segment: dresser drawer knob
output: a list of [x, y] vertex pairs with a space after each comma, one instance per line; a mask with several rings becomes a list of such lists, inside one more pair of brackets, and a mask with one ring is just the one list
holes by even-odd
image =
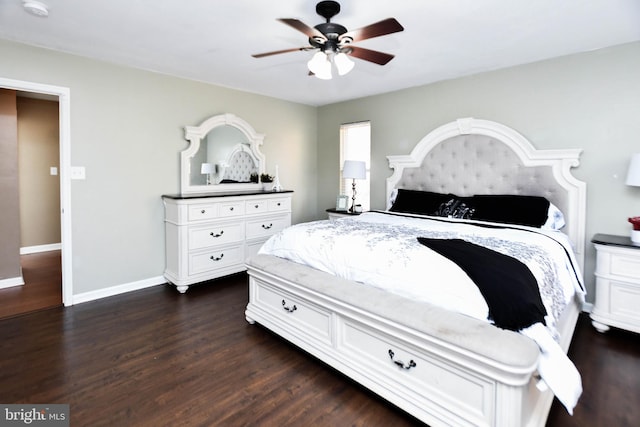
[[406, 364], [400, 360], [393, 359], [395, 355], [391, 348], [390, 350], [389, 348], [388, 353], [391, 360], [391, 361], [399, 367], [408, 370], [414, 367], [416, 367], [416, 364], [413, 359], [409, 361], [408, 365], [404, 365]]
[[273, 227], [273, 224], [271, 223], [268, 225], [262, 224], [262, 228], [266, 230], [267, 230]]
[[230, 211], [233, 211], [234, 209], [233, 205], [232, 207], [229, 208]]
[[259, 208], [259, 205], [258, 206], [257, 204], [253, 206], [257, 209]]
[[206, 212], [207, 211], [203, 209], [202, 211], [201, 209], [201, 214], [205, 214]]
[[297, 306], [295, 304], [291, 307], [286, 306], [286, 303], [284, 299], [283, 298], [282, 303], [283, 309], [288, 312], [291, 313], [297, 310]]
[[281, 206], [281, 203], [279, 202], [278, 201], [277, 206]]
[[223, 235], [224, 231], [222, 230], [221, 232], [216, 234], [217, 233], [211, 232], [210, 231], [210, 236], [211, 236], [215, 238], [221, 237]]
[[216, 257], [212, 255], [211, 257], [210, 255], [210, 259], [214, 261], [218, 261], [222, 259], [224, 255], [223, 253], [218, 257]]

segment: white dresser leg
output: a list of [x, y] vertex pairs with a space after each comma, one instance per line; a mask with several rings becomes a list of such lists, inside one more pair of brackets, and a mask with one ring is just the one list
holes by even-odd
[[603, 333], [607, 332], [610, 328], [609, 326], [597, 321], [593, 320], [592, 319], [592, 324], [593, 326], [598, 332]]

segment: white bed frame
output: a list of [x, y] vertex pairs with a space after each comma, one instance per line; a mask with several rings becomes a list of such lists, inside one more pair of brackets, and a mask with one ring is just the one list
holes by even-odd
[[[258, 322], [429, 425], [532, 426], [544, 426], [553, 398], [549, 390], [539, 391], [536, 370], [539, 351], [534, 342], [519, 334], [500, 329], [481, 321], [429, 305], [412, 301], [360, 284], [344, 280], [290, 261], [266, 255], [259, 255], [246, 262], [250, 278], [249, 301], [245, 312], [248, 323]], [[396, 187], [455, 193], [461, 196], [476, 194], [525, 194], [546, 196], [564, 212], [567, 224], [565, 230], [573, 242], [580, 268], [583, 264], [585, 237], [585, 207], [586, 185], [571, 176], [570, 169], [578, 165], [581, 150], [536, 150], [520, 133], [494, 122], [472, 119], [461, 119], [436, 129], [423, 138], [409, 155], [387, 157], [394, 174], [387, 180], [387, 201]], [[564, 313], [558, 328], [562, 338], [560, 344], [567, 352], [581, 306], [576, 300]]]

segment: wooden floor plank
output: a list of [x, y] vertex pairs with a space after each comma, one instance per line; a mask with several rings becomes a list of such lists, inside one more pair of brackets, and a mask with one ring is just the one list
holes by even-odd
[[[244, 273], [190, 288], [186, 294], [179, 294], [174, 287], [161, 286], [64, 308], [57, 307], [0, 321], [0, 403], [69, 403], [71, 410], [71, 425], [114, 426], [214, 426], [419, 426], [420, 422], [258, 325], [249, 325], [244, 318], [244, 309], [248, 300], [247, 277]], [[640, 341], [638, 335], [616, 330], [600, 335], [589, 324], [588, 317], [581, 315], [570, 355], [582, 373], [585, 392], [572, 417], [555, 401], [550, 416], [548, 426], [640, 425], [640, 410], [636, 404], [640, 391], [640, 375], [637, 368], [640, 357]]]
[[0, 289], [0, 319], [62, 305], [62, 284], [61, 251], [57, 250], [20, 256], [24, 285]]

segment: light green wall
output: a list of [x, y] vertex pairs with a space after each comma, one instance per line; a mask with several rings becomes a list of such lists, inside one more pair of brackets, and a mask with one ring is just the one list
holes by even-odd
[[[574, 171], [575, 177], [587, 182], [587, 240], [597, 233], [628, 234], [630, 229], [627, 217], [640, 214], [640, 188], [628, 187], [624, 184], [628, 163], [633, 152], [640, 152], [640, 42], [614, 47], [501, 70], [322, 107], [318, 114], [318, 183], [318, 212], [334, 204], [338, 192], [339, 124], [371, 119], [372, 131], [372, 209], [384, 209], [385, 181], [391, 174], [385, 155], [408, 154], [419, 140], [436, 127], [462, 117], [471, 117], [499, 122], [520, 132], [538, 148], [583, 148], [581, 163]], [[589, 293], [588, 300], [593, 301], [595, 252], [589, 243], [586, 254], [585, 277]]]
[[[588, 185], [587, 238], [596, 233], [626, 234], [630, 230], [625, 218], [640, 214], [640, 189], [623, 185], [630, 154], [640, 150], [640, 43], [634, 43], [356, 100], [316, 108], [201, 83], [118, 66], [0, 40], [0, 77], [71, 88], [71, 164], [86, 167], [86, 181], [72, 181], [73, 259], [74, 295], [162, 275], [164, 267], [163, 211], [160, 194], [179, 192], [179, 152], [186, 147], [182, 127], [197, 124], [210, 115], [227, 112], [239, 115], [267, 137], [263, 148], [271, 174], [278, 163], [282, 186], [294, 190], [293, 222], [300, 222], [325, 217], [324, 209], [334, 206], [338, 188], [339, 125], [350, 121], [372, 120], [372, 208], [384, 208], [385, 180], [390, 174], [385, 155], [408, 153], [425, 134], [438, 126], [461, 117], [473, 117], [500, 122], [519, 131], [538, 148], [584, 148], [581, 164], [574, 174]], [[585, 276], [592, 301], [594, 251], [588, 245]]]
[[295, 191], [293, 200], [293, 222], [302, 222], [316, 217], [316, 168], [317, 108], [206, 84], [114, 65], [0, 40], [0, 77], [71, 88], [71, 165], [86, 167], [86, 180], [75, 180], [71, 182], [73, 273], [73, 295], [130, 283], [162, 275], [164, 268], [164, 236], [162, 194], [179, 192], [179, 152], [188, 146], [182, 129], [186, 125], [198, 125], [209, 116], [221, 113], [233, 113], [250, 123], [256, 131], [266, 135], [262, 151], [266, 154], [268, 172], [273, 174], [277, 163], [282, 186]]

